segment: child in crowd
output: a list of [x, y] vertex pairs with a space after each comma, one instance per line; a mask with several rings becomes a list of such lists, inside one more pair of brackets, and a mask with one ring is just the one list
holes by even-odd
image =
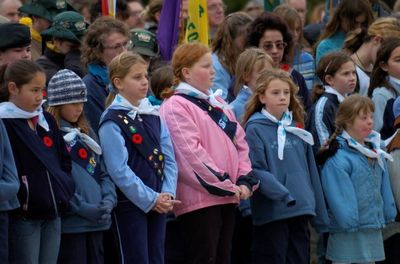
[[375, 130], [381, 133], [383, 139], [389, 138], [394, 132], [393, 124], [394, 120], [393, 111], [392, 109], [394, 100], [400, 95], [400, 70], [398, 64], [398, 60], [400, 57], [400, 38], [391, 38], [385, 40], [378, 51], [371, 78], [368, 92], [368, 96], [372, 98], [375, 106], [374, 119], [374, 130]]
[[381, 142], [379, 133], [373, 131], [373, 120], [374, 104], [370, 98], [359, 95], [351, 95], [342, 102], [338, 110], [335, 123], [336, 129], [327, 144], [331, 155], [326, 161], [322, 168], [321, 179], [330, 217], [329, 234], [326, 257], [334, 263], [371, 263], [385, 259], [382, 234], [382, 228], [388, 223], [393, 222], [396, 215], [396, 209], [390, 184], [385, 158], [392, 159], [392, 157], [380, 148]]
[[153, 95], [148, 96], [149, 101], [154, 105], [161, 105], [162, 101], [162, 96], [163, 91], [171, 86], [173, 82], [173, 70], [171, 66], [169, 65], [164, 65], [154, 70], [150, 78], [150, 86], [153, 93]]
[[58, 263], [103, 263], [103, 230], [109, 230], [111, 223], [111, 212], [116, 202], [115, 188], [108, 175], [101, 169], [100, 162], [101, 148], [97, 142], [97, 137], [91, 129], [83, 113], [83, 106], [87, 99], [87, 88], [79, 76], [67, 68], [56, 73], [50, 80], [47, 88], [48, 94], [48, 110], [55, 118], [64, 136], [64, 140], [72, 160], [72, 176], [76, 185], [75, 195], [70, 203], [70, 213], [62, 217], [62, 231], [60, 251]]
[[112, 86], [112, 91], [107, 101], [112, 102], [102, 115], [99, 132], [106, 168], [117, 188], [118, 202], [113, 217], [113, 228], [119, 243], [120, 263], [164, 263], [164, 241], [165, 237], [166, 213], [172, 210], [174, 205], [179, 202], [174, 200], [177, 180], [177, 170], [171, 141], [168, 130], [163, 121], [159, 117], [157, 108], [151, 105], [146, 96], [148, 91], [147, 64], [139, 55], [128, 52], [124, 52], [113, 59], [109, 66], [110, 72], [109, 76]]
[[274, 71], [262, 72], [257, 81], [255, 92], [247, 106], [243, 122], [246, 122], [246, 137], [249, 144], [252, 167], [255, 175], [260, 182], [260, 187], [251, 199], [253, 222], [254, 226], [253, 251], [253, 263], [309, 263], [310, 238], [309, 233], [309, 221], [311, 220], [318, 231], [324, 231], [328, 224], [328, 217], [319, 176], [312, 149], [313, 138], [310, 133], [302, 129], [304, 121], [304, 110], [297, 96], [297, 88], [291, 79], [289, 74], [280, 70]]
[[235, 115], [237, 120], [240, 122], [243, 116], [246, 104], [253, 93], [255, 89], [255, 84], [257, 79], [262, 71], [266, 69], [273, 69], [273, 63], [272, 58], [261, 49], [257, 48], [249, 48], [241, 53], [237, 61], [236, 68], [236, 79], [234, 91], [236, 98], [230, 105], [233, 107], [233, 111]]
[[324, 145], [327, 139], [331, 136], [334, 131], [334, 121], [339, 104], [343, 101], [346, 95], [353, 92], [355, 88], [357, 79], [356, 80], [355, 64], [348, 55], [342, 52], [332, 52], [323, 57], [318, 65], [317, 74], [323, 85], [317, 85], [314, 89], [314, 103], [309, 112], [306, 127], [306, 129], [312, 133], [315, 143], [313, 148], [315, 153]]
[[45, 85], [45, 75], [42, 69], [36, 64], [27, 60], [19, 60], [9, 65], [2, 73], [1, 83], [5, 84], [1, 88], [0, 118], [3, 118], [10, 140], [21, 185], [18, 194], [21, 207], [13, 213], [10, 222], [10, 263], [56, 263], [60, 245], [61, 227], [61, 215], [68, 210], [69, 201], [73, 195], [75, 187], [71, 174], [71, 161], [61, 134], [53, 117], [42, 110], [43, 98], [42, 92]]
[[251, 166], [248, 156], [248, 147], [244, 137], [244, 131], [237, 123], [232, 112], [224, 101], [210, 92], [214, 75], [211, 53], [207, 46], [197, 43], [180, 45], [175, 51], [172, 61], [175, 79], [174, 87], [164, 93], [166, 99], [162, 105], [160, 111], [170, 130], [172, 141], [174, 145], [179, 172], [177, 194], [177, 198], [183, 202], [175, 208], [175, 212], [181, 225], [185, 252], [185, 263], [213, 263], [230, 264], [231, 245], [235, 221], [235, 209], [240, 200], [248, 199], [257, 183], [251, 175]]

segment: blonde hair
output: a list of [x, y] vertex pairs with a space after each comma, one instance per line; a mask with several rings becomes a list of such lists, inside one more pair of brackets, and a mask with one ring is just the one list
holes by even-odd
[[[73, 127], [76, 128], [80, 128], [81, 132], [86, 134], [89, 135], [90, 131], [90, 126], [84, 114], [84, 112], [82, 112], [78, 119], [76, 123], [72, 123]], [[60, 126], [61, 120], [64, 118], [61, 116], [61, 112], [63, 105], [57, 105], [55, 106], [49, 106], [47, 109], [47, 111], [51, 114], [52, 114], [55, 119], [58, 126], [59, 128]]]
[[[183, 44], [178, 47], [175, 51], [172, 58], [172, 65], [174, 76], [173, 86], [176, 86], [182, 81], [185, 81], [182, 72], [182, 68], [190, 68], [197, 62], [206, 54], [211, 52], [209, 48], [203, 44], [199, 43], [186, 43], [188, 44]], [[174, 93], [173, 87], [171, 87], [164, 90], [161, 94], [161, 96], [163, 99], [171, 97]]]
[[378, 36], [384, 39], [391, 37], [395, 37], [400, 38], [400, 22], [396, 18], [392, 17], [384, 17], [376, 20], [369, 26], [367, 30], [359, 28], [348, 33], [347, 37], [344, 44], [344, 49], [347, 49], [354, 53], [356, 51], [360, 48], [363, 43], [370, 41], [373, 37]]
[[112, 89], [108, 96], [106, 100], [106, 108], [110, 105], [114, 99], [118, 91], [114, 86], [114, 82], [116, 78], [122, 79], [129, 73], [130, 69], [133, 65], [139, 64], [148, 65], [144, 60], [139, 54], [128, 51], [122, 53], [114, 58], [109, 65], [109, 73], [110, 85], [112, 85]]
[[258, 48], [248, 48], [240, 54], [237, 60], [236, 67], [236, 71], [235, 69], [236, 74], [235, 76], [236, 78], [234, 90], [234, 94], [237, 95], [241, 87], [245, 84], [245, 80], [251, 76], [252, 72], [257, 65], [260, 69], [260, 62], [266, 61], [272, 65], [273, 65], [273, 61], [271, 57], [262, 49]]
[[280, 80], [288, 84], [290, 88], [290, 97], [289, 110], [293, 111], [293, 120], [303, 125], [304, 123], [305, 111], [297, 96], [298, 88], [293, 81], [288, 73], [282, 70], [264, 70], [260, 75], [256, 83], [256, 88], [251, 98], [246, 106], [245, 113], [243, 117], [243, 124], [247, 122], [251, 115], [256, 112], [260, 112], [265, 105], [260, 101], [259, 97], [269, 88], [270, 83], [274, 80]]

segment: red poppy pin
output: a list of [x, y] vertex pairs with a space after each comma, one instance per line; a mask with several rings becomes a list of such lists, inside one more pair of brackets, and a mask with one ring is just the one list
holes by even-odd
[[49, 147], [49, 148], [53, 146], [53, 140], [48, 136], [44, 136], [43, 138], [43, 142], [45, 146]]
[[141, 144], [143, 139], [142, 136], [136, 133], [136, 135], [135, 133], [132, 137], [132, 142], [135, 144]]
[[88, 155], [87, 151], [85, 149], [81, 148], [78, 150], [78, 154], [81, 159], [86, 159]]
[[304, 127], [302, 123], [296, 123], [296, 127], [299, 128], [304, 129]]
[[281, 64], [281, 69], [285, 71], [289, 71], [290, 68], [289, 64]]

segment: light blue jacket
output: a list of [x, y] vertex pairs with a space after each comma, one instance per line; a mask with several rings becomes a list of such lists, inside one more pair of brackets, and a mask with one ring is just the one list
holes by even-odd
[[[80, 215], [89, 206], [100, 206], [101, 201], [107, 200], [115, 206], [117, 198], [116, 196], [115, 187], [105, 169], [101, 161], [100, 156], [96, 155], [95, 157], [96, 163], [96, 167], [94, 176], [90, 175], [84, 168], [72, 160], [72, 167], [71, 174], [74, 180], [75, 186], [75, 193], [69, 204], [72, 212], [65, 215], [62, 219], [62, 233], [76, 233], [100, 231], [109, 229], [111, 223], [111, 219], [108, 221], [100, 224], [89, 220]], [[65, 127], [72, 128], [71, 124], [63, 120], [62, 120], [59, 127]], [[90, 137], [96, 141], [98, 141], [96, 135], [91, 131]]]
[[382, 170], [376, 160], [369, 159], [358, 151], [348, 146], [347, 141], [338, 135], [337, 139], [340, 145], [340, 147], [334, 156], [328, 159], [324, 165], [321, 172], [321, 180], [325, 196], [328, 206], [328, 210], [330, 218], [330, 232], [350, 232], [368, 228], [383, 228], [385, 224], [393, 221], [397, 213], [387, 170]]
[[17, 172], [12, 151], [8, 137], [7, 132], [2, 121], [0, 119], [0, 211], [6, 211], [14, 209], [19, 207], [19, 203], [17, 197], [17, 193], [19, 189], [19, 181]]
[[346, 33], [342, 31], [339, 31], [330, 37], [322, 40], [319, 43], [316, 49], [316, 65], [318, 65], [321, 58], [325, 55], [331, 52], [340, 50], [343, 46], [346, 35]]
[[228, 97], [228, 91], [233, 81], [233, 78], [220, 62], [218, 57], [217, 54], [213, 53], [212, 56], [212, 60], [213, 66], [215, 73], [214, 80], [213, 84], [211, 88], [214, 92], [219, 89], [221, 89], [223, 93], [222, 92], [221, 98], [225, 100], [226, 101]]
[[237, 96], [234, 101], [232, 101], [229, 105], [233, 107], [233, 111], [237, 120], [240, 122], [241, 122], [244, 114], [246, 105], [252, 94], [252, 92], [250, 88], [246, 86], [243, 86], [240, 90]]
[[312, 147], [297, 136], [288, 132], [286, 135], [286, 143], [284, 149], [284, 156], [283, 160], [279, 160], [278, 156], [277, 133], [277, 125], [268, 119], [261, 113], [257, 112], [251, 116], [246, 125], [246, 136], [250, 150], [250, 157], [254, 174], [260, 182], [259, 190], [255, 191], [251, 199], [253, 222], [256, 225], [261, 225], [274, 221], [304, 215], [310, 215], [314, 216], [313, 223], [318, 232], [322, 232], [327, 230], [328, 222], [328, 217], [318, 171], [315, 162]]
[[[134, 173], [128, 165], [128, 160], [129, 154], [125, 145], [125, 141], [120, 128], [117, 124], [111, 121], [106, 121], [101, 126], [99, 130], [99, 135], [105, 163], [107, 170], [112, 179], [115, 184], [130, 201], [146, 213], [150, 211], [154, 206], [158, 197], [159, 193], [144, 184], [140, 178]], [[160, 142], [161, 150], [164, 155], [165, 166], [164, 169], [164, 178], [161, 191], [171, 194], [174, 198], [176, 194], [177, 174], [177, 166], [170, 136], [168, 129], [161, 119], [161, 129]], [[109, 109], [129, 110], [121, 106], [112, 106], [103, 113], [101, 121]]]

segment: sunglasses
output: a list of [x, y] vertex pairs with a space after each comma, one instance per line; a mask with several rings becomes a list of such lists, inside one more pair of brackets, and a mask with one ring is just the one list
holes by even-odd
[[278, 42], [274, 42], [276, 43], [271, 42], [267, 42], [262, 45], [263, 49], [267, 51], [271, 50], [275, 47], [274, 46], [279, 50], [283, 50], [287, 45], [287, 43], [285, 42], [280, 41]]

